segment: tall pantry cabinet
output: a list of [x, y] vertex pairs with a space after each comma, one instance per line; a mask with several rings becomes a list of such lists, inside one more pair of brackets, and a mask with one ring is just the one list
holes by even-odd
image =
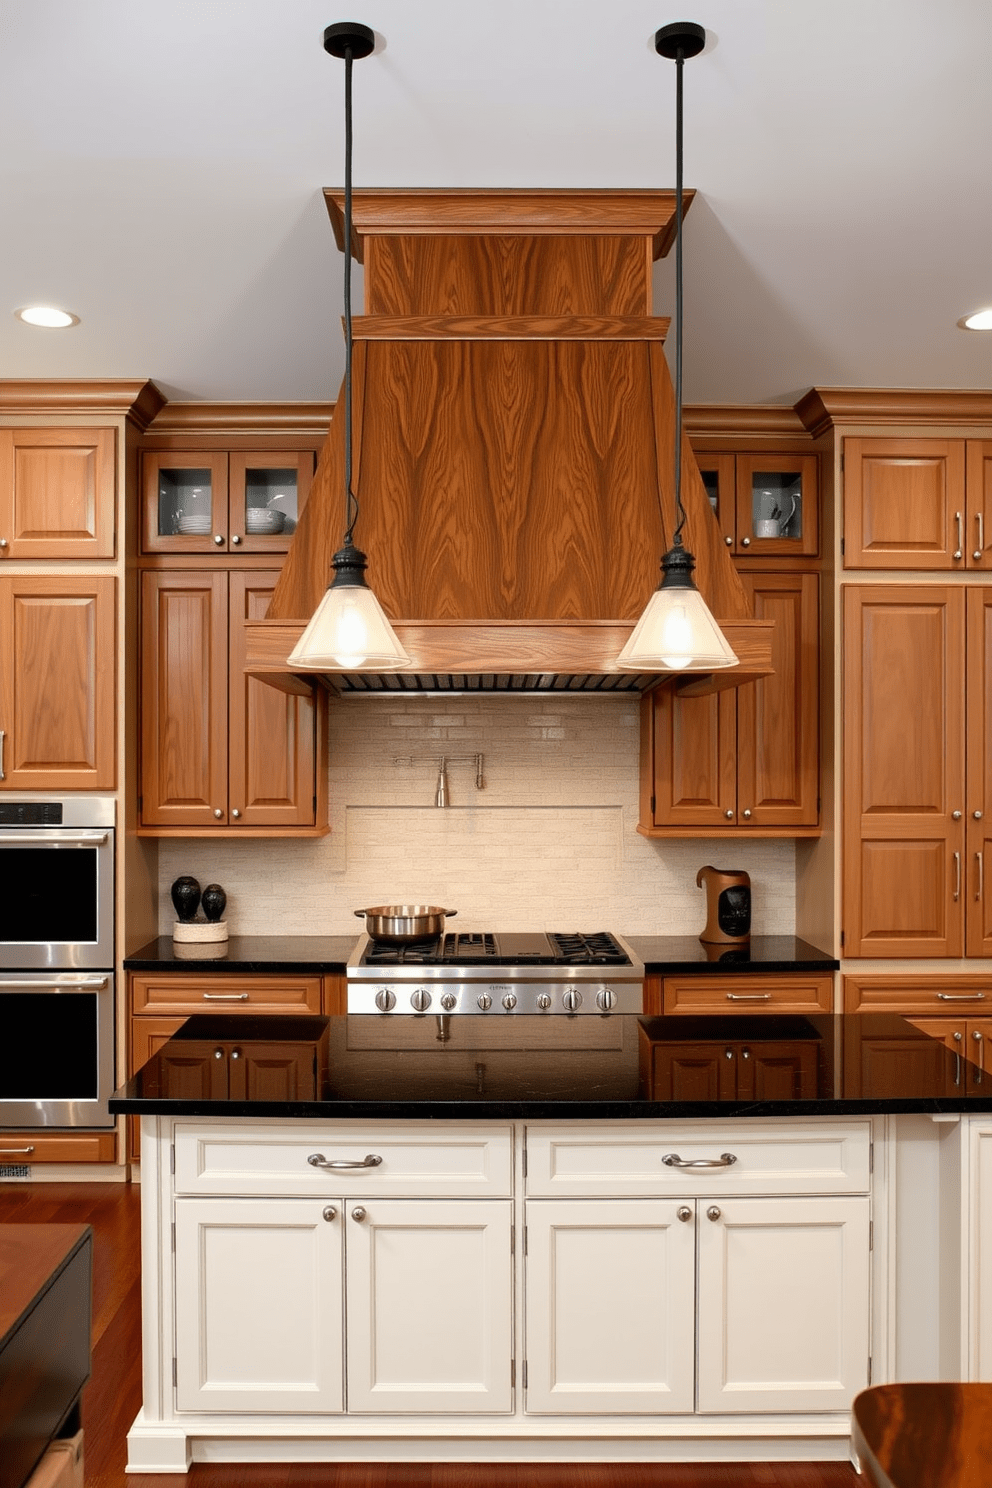
[[[127, 577], [135, 546], [128, 508], [140, 437], [165, 402], [153, 384], [138, 380], [12, 380], [0, 382], [0, 795], [97, 793], [114, 799], [117, 826], [115, 971], [122, 986], [124, 885], [151, 882], [154, 866], [132, 835], [135, 782], [134, 711], [125, 681], [132, 667], [134, 632]], [[46, 1167], [51, 1174], [58, 1165], [111, 1164], [123, 1158], [119, 1128], [9, 1129], [0, 1130], [0, 1163]], [[124, 1019], [119, 1005], [115, 1030], [116, 1070], [124, 1070]]]

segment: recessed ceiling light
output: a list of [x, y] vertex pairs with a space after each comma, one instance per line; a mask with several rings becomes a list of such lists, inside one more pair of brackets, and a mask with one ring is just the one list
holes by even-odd
[[961, 328], [971, 330], [992, 330], [992, 308], [987, 308], [972, 313], [958, 320], [957, 325]]
[[22, 308], [15, 311], [15, 316], [21, 320], [31, 325], [47, 328], [66, 328], [79, 324], [79, 317], [71, 313], [55, 307], [35, 305]]

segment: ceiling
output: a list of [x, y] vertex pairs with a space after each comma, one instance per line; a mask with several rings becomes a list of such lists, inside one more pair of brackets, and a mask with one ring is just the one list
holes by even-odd
[[[3, 0], [0, 16], [0, 378], [151, 377], [171, 399], [329, 400], [340, 385], [342, 268], [320, 192], [343, 181], [343, 64], [321, 49], [324, 25], [357, 18], [377, 31], [376, 53], [354, 66], [356, 186], [671, 187], [674, 183], [674, 65], [653, 52], [654, 30], [687, 17], [707, 27], [707, 48], [685, 68], [685, 183], [698, 191], [685, 227], [685, 395], [687, 402], [791, 402], [810, 386], [992, 387], [992, 335], [959, 331], [959, 316], [992, 302], [992, 191], [990, 185], [992, 6], [985, 0], [714, 0], [685, 9], [650, 0], [370, 0], [351, 7], [319, 0]], [[12, 318], [16, 307], [41, 301], [74, 310], [82, 324], [68, 332], [33, 330]], [[671, 312], [672, 264], [657, 267], [656, 312]]]

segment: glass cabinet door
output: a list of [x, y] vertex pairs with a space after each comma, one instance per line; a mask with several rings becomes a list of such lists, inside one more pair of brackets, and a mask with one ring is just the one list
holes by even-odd
[[735, 540], [736, 511], [735, 506], [735, 457], [731, 454], [717, 454], [702, 452], [696, 457], [705, 490], [711, 507], [716, 517], [727, 546], [733, 548]]
[[228, 541], [227, 501], [227, 455], [204, 451], [176, 453], [146, 453], [143, 462], [144, 484], [144, 516], [143, 547], [146, 552], [177, 551], [189, 553], [227, 551]]
[[736, 456], [737, 498], [737, 551], [743, 553], [816, 554], [818, 547], [818, 528], [816, 490], [816, 457], [803, 455], [759, 455]]
[[315, 457], [312, 451], [243, 452], [230, 454], [230, 541], [232, 548], [241, 548], [247, 551], [286, 551], [312, 483]]

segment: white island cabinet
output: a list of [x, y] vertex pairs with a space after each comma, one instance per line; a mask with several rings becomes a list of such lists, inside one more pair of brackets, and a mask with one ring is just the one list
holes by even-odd
[[374, 1121], [148, 1116], [142, 1118], [144, 1406], [129, 1436], [129, 1471], [184, 1472], [191, 1461], [655, 1460], [845, 1458], [851, 1398], [869, 1381], [873, 1284], [870, 1245], [872, 1120]]

